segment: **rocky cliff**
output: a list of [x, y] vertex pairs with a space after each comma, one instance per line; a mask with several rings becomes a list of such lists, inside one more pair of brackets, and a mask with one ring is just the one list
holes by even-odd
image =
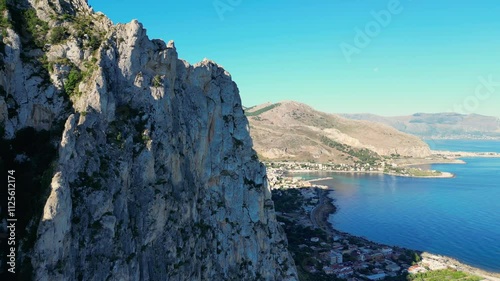
[[137, 20], [127, 24], [114, 25], [102, 14], [96, 13], [82, 0], [46, 0], [2, 1], [2, 41], [0, 59], [0, 121], [7, 139], [17, 138], [20, 130], [27, 127], [59, 133], [54, 139], [58, 150], [48, 194], [40, 219], [33, 219], [28, 226], [37, 226], [31, 247], [27, 241], [18, 250], [22, 260], [30, 262], [33, 271], [28, 274], [36, 280], [297, 280], [295, 266], [287, 250], [286, 237], [276, 221], [265, 169], [256, 156], [248, 130], [248, 122], [243, 112], [237, 86], [226, 71], [214, 62], [206, 60], [192, 66], [179, 58], [174, 43], [148, 39], [145, 29]]

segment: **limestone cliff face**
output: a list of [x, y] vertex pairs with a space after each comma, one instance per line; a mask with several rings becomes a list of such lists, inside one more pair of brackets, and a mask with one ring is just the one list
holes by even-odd
[[[34, 8], [38, 17], [50, 27], [47, 34], [29, 34], [34, 38], [40, 36], [53, 42], [47, 45], [26, 47], [26, 36], [9, 27], [4, 42], [5, 50], [0, 56], [5, 65], [0, 71], [0, 83], [7, 93], [0, 98], [0, 120], [5, 128], [5, 137], [12, 137], [17, 130], [30, 125], [38, 129], [52, 129], [59, 122], [64, 122], [57, 170], [52, 180], [50, 195], [46, 203], [33, 251], [23, 254], [31, 257], [35, 280], [297, 280], [295, 266], [287, 250], [286, 237], [276, 221], [264, 166], [257, 159], [248, 130], [248, 122], [243, 112], [237, 87], [226, 70], [209, 60], [193, 65], [179, 59], [173, 42], [149, 40], [141, 24], [136, 21], [123, 25], [113, 25], [103, 14], [94, 14], [84, 1], [32, 0], [17, 4], [16, 9]], [[61, 39], [51, 33], [62, 27], [64, 31]]]

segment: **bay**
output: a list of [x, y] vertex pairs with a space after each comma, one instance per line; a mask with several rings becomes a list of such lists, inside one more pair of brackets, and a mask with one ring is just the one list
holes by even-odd
[[[365, 237], [373, 241], [390, 245], [395, 245], [452, 257], [464, 263], [493, 272], [500, 272], [500, 158], [464, 158], [467, 164], [434, 164], [431, 168], [454, 173], [457, 177], [448, 179], [430, 178], [409, 178], [378, 174], [351, 174], [325, 173], [310, 175], [320, 177], [331, 176], [335, 179], [317, 182], [334, 188], [333, 194], [338, 211], [328, 219], [336, 229], [355, 235]], [[438, 140], [429, 144], [433, 149], [442, 150], [463, 151], [500, 152], [500, 142], [490, 141]]]

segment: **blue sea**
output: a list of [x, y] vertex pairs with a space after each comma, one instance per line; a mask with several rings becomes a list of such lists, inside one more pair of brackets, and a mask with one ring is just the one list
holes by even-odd
[[[335, 179], [319, 182], [334, 188], [333, 195], [339, 211], [330, 217], [330, 221], [336, 229], [374, 241], [390, 245], [395, 245], [452, 257], [464, 263], [493, 272], [500, 272], [500, 159], [488, 158], [464, 158], [467, 164], [442, 164], [432, 165], [433, 169], [455, 173], [456, 177], [448, 179], [430, 178], [410, 178], [385, 175], [349, 174], [328, 174]], [[436, 150], [500, 152], [500, 141], [433, 140], [428, 142], [431, 148]], [[319, 177], [323, 177], [327, 174], [323, 173]]]

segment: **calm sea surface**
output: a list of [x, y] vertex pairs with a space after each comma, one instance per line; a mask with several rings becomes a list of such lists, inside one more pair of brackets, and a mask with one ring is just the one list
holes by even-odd
[[[489, 271], [500, 272], [500, 159], [486, 158], [463, 158], [468, 164], [446, 164], [432, 165], [433, 169], [451, 172], [457, 177], [449, 179], [436, 179], [410, 178], [382, 175], [328, 174], [336, 178], [335, 179], [321, 182], [334, 188], [335, 203], [338, 207], [338, 212], [330, 217], [330, 221], [336, 229], [382, 243], [401, 246], [453, 257], [463, 262]], [[487, 141], [439, 140], [429, 142], [431, 149], [461, 151], [484, 151], [500, 152], [500, 142]], [[328, 175], [323, 173], [315, 176], [322, 177]]]

